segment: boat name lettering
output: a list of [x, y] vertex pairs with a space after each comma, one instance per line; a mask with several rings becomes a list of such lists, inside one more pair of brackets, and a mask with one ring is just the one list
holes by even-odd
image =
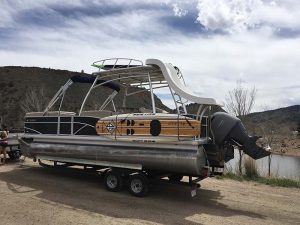
[[141, 116], [152, 115], [156, 115], [153, 113], [133, 113], [133, 116]]
[[156, 141], [154, 140], [131, 140], [134, 142], [140, 142], [149, 143], [153, 143]]

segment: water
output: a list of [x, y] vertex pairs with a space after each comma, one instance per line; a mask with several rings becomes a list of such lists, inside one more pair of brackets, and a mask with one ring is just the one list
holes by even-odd
[[[296, 157], [272, 154], [271, 157], [271, 174], [275, 176], [288, 178], [293, 179], [300, 179], [300, 157]], [[255, 161], [257, 162], [256, 163], [260, 172], [260, 175], [265, 176], [269, 175], [268, 174], [268, 157], [266, 157]], [[235, 151], [235, 158], [229, 161], [226, 165], [226, 166], [230, 168], [231, 167], [233, 172], [235, 172], [238, 165], [239, 159], [239, 155], [238, 151]]]

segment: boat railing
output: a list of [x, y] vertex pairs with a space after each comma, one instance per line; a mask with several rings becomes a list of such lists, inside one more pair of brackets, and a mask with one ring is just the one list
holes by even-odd
[[134, 67], [143, 66], [143, 62], [140, 60], [129, 58], [107, 58], [109, 59], [105, 59], [93, 62], [91, 66], [95, 67], [99, 69], [99, 71], [106, 70], [111, 70], [127, 68]]
[[208, 116], [203, 116], [201, 120], [201, 133], [200, 137], [209, 138], [209, 120]]

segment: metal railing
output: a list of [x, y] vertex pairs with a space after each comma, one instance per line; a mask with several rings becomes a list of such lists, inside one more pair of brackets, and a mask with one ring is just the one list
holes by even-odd
[[143, 66], [143, 62], [140, 60], [129, 58], [107, 58], [109, 59], [105, 59], [93, 62], [92, 65], [93, 66], [99, 69], [99, 71], [104, 70], [111, 70], [123, 68], [135, 67], [139, 66]]

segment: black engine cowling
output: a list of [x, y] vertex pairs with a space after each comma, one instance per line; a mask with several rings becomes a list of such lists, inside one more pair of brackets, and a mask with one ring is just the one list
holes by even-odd
[[215, 141], [218, 146], [223, 146], [225, 142], [230, 142], [235, 145], [239, 145], [242, 150], [247, 154], [254, 159], [259, 159], [264, 157], [270, 155], [270, 152], [259, 146], [256, 143], [259, 137], [255, 136], [248, 136], [247, 132], [240, 119], [223, 112], [217, 112], [212, 115], [211, 122], [211, 130], [213, 137]]

